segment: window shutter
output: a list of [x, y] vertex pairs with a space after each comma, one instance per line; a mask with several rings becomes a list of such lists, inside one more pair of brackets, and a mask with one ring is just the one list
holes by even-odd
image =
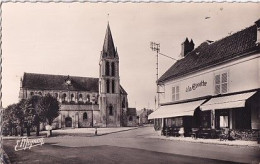
[[172, 101], [175, 101], [175, 87], [172, 87]]
[[221, 87], [222, 90], [221, 91], [222, 93], [226, 93], [227, 91], [227, 86], [228, 88], [227, 84], [228, 86], [228, 80], [227, 73], [223, 73], [221, 79], [221, 84], [222, 82]]
[[179, 86], [176, 86], [176, 100], [179, 100]]
[[215, 94], [219, 94], [220, 92], [220, 75], [216, 75], [215, 78]]

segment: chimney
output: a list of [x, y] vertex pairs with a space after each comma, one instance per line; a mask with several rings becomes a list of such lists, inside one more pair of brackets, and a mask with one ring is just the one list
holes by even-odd
[[260, 19], [255, 22], [255, 23], [257, 27], [257, 37], [256, 44], [258, 44], [259, 46], [260, 42]]
[[191, 39], [190, 43], [187, 37], [184, 42], [181, 44], [182, 48], [180, 56], [183, 57], [184, 57], [190, 52], [194, 49], [194, 44], [192, 39]]

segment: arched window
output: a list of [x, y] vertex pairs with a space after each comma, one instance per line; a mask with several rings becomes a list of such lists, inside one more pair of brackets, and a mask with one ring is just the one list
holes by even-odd
[[109, 66], [109, 62], [106, 62], [105, 65], [105, 75], [108, 76], [109, 76], [109, 71], [110, 73]]
[[71, 94], [71, 101], [74, 101], [74, 94]]
[[81, 101], [83, 101], [83, 97], [82, 94], [79, 94], [79, 101], [83, 102]]
[[125, 97], [123, 97], [122, 106], [122, 108], [125, 108]]
[[111, 72], [112, 76], [115, 76], [115, 63], [113, 61], [111, 64]]
[[109, 107], [109, 115], [113, 115], [113, 106], [111, 104]]
[[87, 98], [87, 102], [90, 102], [90, 95], [88, 93]]
[[116, 81], [112, 80], [112, 93], [115, 93], [115, 82]]
[[65, 92], [62, 96], [62, 101], [65, 102], [66, 100], [66, 94]]
[[83, 115], [83, 119], [84, 121], [88, 119], [88, 116], [86, 112], [84, 112]]
[[107, 93], [110, 93], [110, 81], [108, 80], [106, 80], [106, 87]]

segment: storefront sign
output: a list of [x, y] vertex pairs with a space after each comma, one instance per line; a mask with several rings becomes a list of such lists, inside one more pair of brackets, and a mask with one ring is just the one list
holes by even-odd
[[187, 86], [186, 88], [186, 92], [191, 92], [189, 91], [195, 90], [200, 87], [205, 86], [207, 85], [207, 81], [206, 83], [203, 79], [202, 81], [198, 83], [194, 83], [190, 86]]

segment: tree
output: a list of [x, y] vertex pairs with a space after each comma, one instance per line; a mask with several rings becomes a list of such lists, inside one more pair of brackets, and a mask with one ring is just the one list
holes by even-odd
[[[41, 105], [42, 97], [37, 95], [32, 96], [29, 100], [28, 98], [27, 102], [26, 109], [29, 119], [28, 118], [29, 122], [33, 123], [31, 124], [36, 126], [36, 135], [39, 136], [40, 128], [40, 123], [44, 121], [44, 117], [43, 117]], [[30, 127], [30, 123], [29, 125]]]
[[[49, 94], [48, 94], [42, 98], [40, 104], [41, 111], [41, 115], [40, 117], [47, 122], [47, 124], [51, 126], [55, 118], [59, 116], [59, 111], [60, 105], [56, 98], [53, 97]], [[51, 134], [51, 131], [50, 132]]]
[[4, 109], [3, 116], [3, 127], [7, 132], [8, 130], [9, 135], [13, 135], [13, 129], [16, 128], [15, 123], [16, 119], [15, 114], [16, 104], [11, 104], [13, 105], [10, 105], [6, 108]]
[[18, 125], [19, 125], [21, 130], [20, 131], [20, 135], [23, 136], [24, 130], [23, 132], [24, 128], [25, 120], [27, 119], [26, 106], [26, 100], [23, 99], [19, 101], [16, 105], [15, 115], [17, 120]]

